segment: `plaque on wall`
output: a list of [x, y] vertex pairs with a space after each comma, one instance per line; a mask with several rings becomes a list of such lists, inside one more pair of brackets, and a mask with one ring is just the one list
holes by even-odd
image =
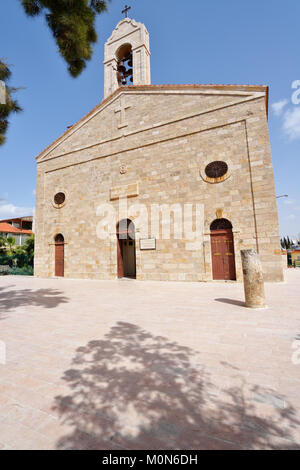
[[139, 195], [139, 187], [138, 183], [132, 183], [127, 185], [116, 187], [114, 187], [110, 189], [110, 200], [114, 200], [118, 199], [123, 198], [135, 197]]
[[140, 250], [156, 250], [156, 240], [155, 238], [152, 238], [148, 239], [140, 239]]

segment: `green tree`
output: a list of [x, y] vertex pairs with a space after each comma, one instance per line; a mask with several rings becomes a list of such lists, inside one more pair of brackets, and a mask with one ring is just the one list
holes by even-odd
[[[107, 11], [107, 5], [110, 0], [19, 0], [26, 14], [31, 17], [41, 15], [45, 16], [46, 22], [52, 33], [58, 47], [60, 53], [68, 65], [68, 70], [72, 77], [77, 77], [83, 71], [86, 66], [87, 62], [91, 59], [93, 51], [93, 45], [97, 40], [97, 33], [95, 27], [95, 20], [97, 15]], [[5, 136], [8, 126], [8, 119], [11, 113], [22, 111], [16, 100], [12, 100], [12, 93], [18, 89], [6, 86], [6, 105], [0, 105], [0, 145], [4, 144], [5, 140]], [[0, 79], [6, 84], [12, 74], [6, 62], [2, 59], [0, 62]]]
[[13, 237], [8, 237], [6, 240], [7, 246], [8, 244], [8, 249], [9, 253], [12, 253], [13, 249], [15, 246], [15, 238]]
[[34, 254], [34, 234], [32, 234], [25, 242], [24, 247], [23, 245], [24, 253], [25, 253], [27, 257], [27, 264], [33, 266]]
[[107, 11], [107, 4], [109, 0], [21, 0], [21, 2], [26, 14], [30, 16], [45, 15], [46, 21], [57, 43], [60, 53], [67, 63], [69, 72], [73, 77], [77, 77], [86, 66], [86, 62], [91, 59], [93, 51], [93, 45], [97, 40], [97, 33], [95, 27], [95, 21], [96, 15]]
[[4, 144], [5, 140], [5, 136], [8, 126], [8, 119], [10, 114], [14, 112], [19, 112], [22, 110], [17, 101], [12, 98], [12, 94], [17, 91], [17, 89], [9, 86], [7, 84], [11, 76], [11, 72], [8, 65], [3, 58], [0, 62], [0, 80], [4, 82], [6, 86], [6, 90], [5, 104], [0, 104], [0, 145]]
[[2, 253], [6, 251], [6, 238], [2, 237], [0, 237], [0, 253]]

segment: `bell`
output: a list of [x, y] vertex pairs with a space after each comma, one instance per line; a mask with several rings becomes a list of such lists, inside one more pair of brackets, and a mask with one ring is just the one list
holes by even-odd
[[128, 62], [128, 66], [130, 67], [134, 66], [133, 65], [132, 57], [131, 57]]
[[126, 66], [125, 68], [124, 63], [125, 62], [121, 61], [118, 64], [117, 70], [122, 73], [126, 72]]
[[122, 79], [122, 75], [121, 72], [117, 71], [117, 80], [120, 85]]
[[130, 80], [133, 84], [133, 76], [132, 77], [131, 75]]
[[126, 78], [132, 75], [133, 74], [133, 70], [131, 69], [130, 69], [124, 73], [124, 77], [126, 77]]
[[123, 85], [126, 85], [127, 83], [126, 77], [125, 79], [124, 77], [121, 81], [122, 86]]

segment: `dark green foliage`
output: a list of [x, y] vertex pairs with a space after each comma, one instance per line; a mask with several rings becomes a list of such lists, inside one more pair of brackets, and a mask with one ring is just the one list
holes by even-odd
[[[109, 0], [20, 0], [26, 14], [32, 17], [44, 14], [47, 23], [52, 32], [58, 46], [60, 53], [68, 65], [68, 69], [72, 77], [77, 77], [83, 70], [86, 66], [86, 62], [91, 59], [93, 51], [92, 45], [97, 41], [97, 35], [95, 27], [95, 21], [96, 15], [107, 11], [107, 4]], [[17, 101], [12, 99], [12, 93], [18, 89], [7, 86], [7, 82], [11, 76], [11, 72], [6, 62], [2, 59], [0, 62], [0, 80], [4, 81], [6, 85], [6, 105], [0, 105], [0, 145], [4, 144], [5, 140], [5, 136], [9, 123], [8, 118], [12, 112], [18, 112], [22, 110]]]
[[10, 269], [8, 274], [13, 275], [21, 275], [32, 276], [33, 274], [33, 268], [29, 266], [27, 267], [21, 267], [23, 268], [14, 267]]
[[10, 79], [11, 75], [11, 72], [8, 66], [5, 62], [0, 62], [0, 80], [6, 81]]
[[27, 239], [23, 248], [27, 258], [26, 259], [26, 264], [33, 267], [34, 261], [34, 235], [31, 235], [31, 237]]
[[1, 254], [0, 257], [0, 265], [3, 266], [8, 266], [12, 267], [13, 265], [13, 256], [12, 258], [11, 254]]
[[92, 45], [97, 41], [97, 35], [95, 27], [95, 19], [97, 14], [100, 14], [107, 10], [107, 4], [109, 0], [20, 0], [27, 15], [31, 17], [44, 14], [48, 25], [51, 30], [59, 49], [60, 53], [67, 63], [69, 72], [73, 77], [77, 77], [86, 66], [86, 62], [91, 59], [93, 51]]
[[[13, 246], [8, 249], [0, 251], [0, 266], [8, 266], [11, 268], [8, 274], [20, 274], [31, 275], [33, 274], [34, 256], [34, 234], [31, 237], [27, 239], [24, 245], [17, 247]], [[3, 271], [1, 274], [5, 274]]]
[[10, 269], [8, 265], [0, 265], [0, 275], [5, 275], [9, 274]]
[[11, 87], [7, 86], [7, 82], [11, 76], [11, 72], [9, 68], [7, 63], [6, 63], [3, 58], [0, 62], [0, 80], [6, 84], [6, 104], [0, 104], [0, 146], [5, 142], [5, 135], [9, 124], [8, 119], [11, 113], [15, 112], [19, 112], [22, 110], [17, 101], [12, 98], [12, 94], [18, 89]]

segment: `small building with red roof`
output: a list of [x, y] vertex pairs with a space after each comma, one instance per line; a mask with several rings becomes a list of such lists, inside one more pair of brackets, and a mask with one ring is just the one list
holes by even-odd
[[20, 246], [24, 244], [27, 238], [28, 238], [33, 234], [32, 227], [33, 221], [33, 217], [32, 216], [28, 217], [24, 217], [11, 219], [0, 220], [0, 237], [4, 238], [13, 237], [17, 246]]

